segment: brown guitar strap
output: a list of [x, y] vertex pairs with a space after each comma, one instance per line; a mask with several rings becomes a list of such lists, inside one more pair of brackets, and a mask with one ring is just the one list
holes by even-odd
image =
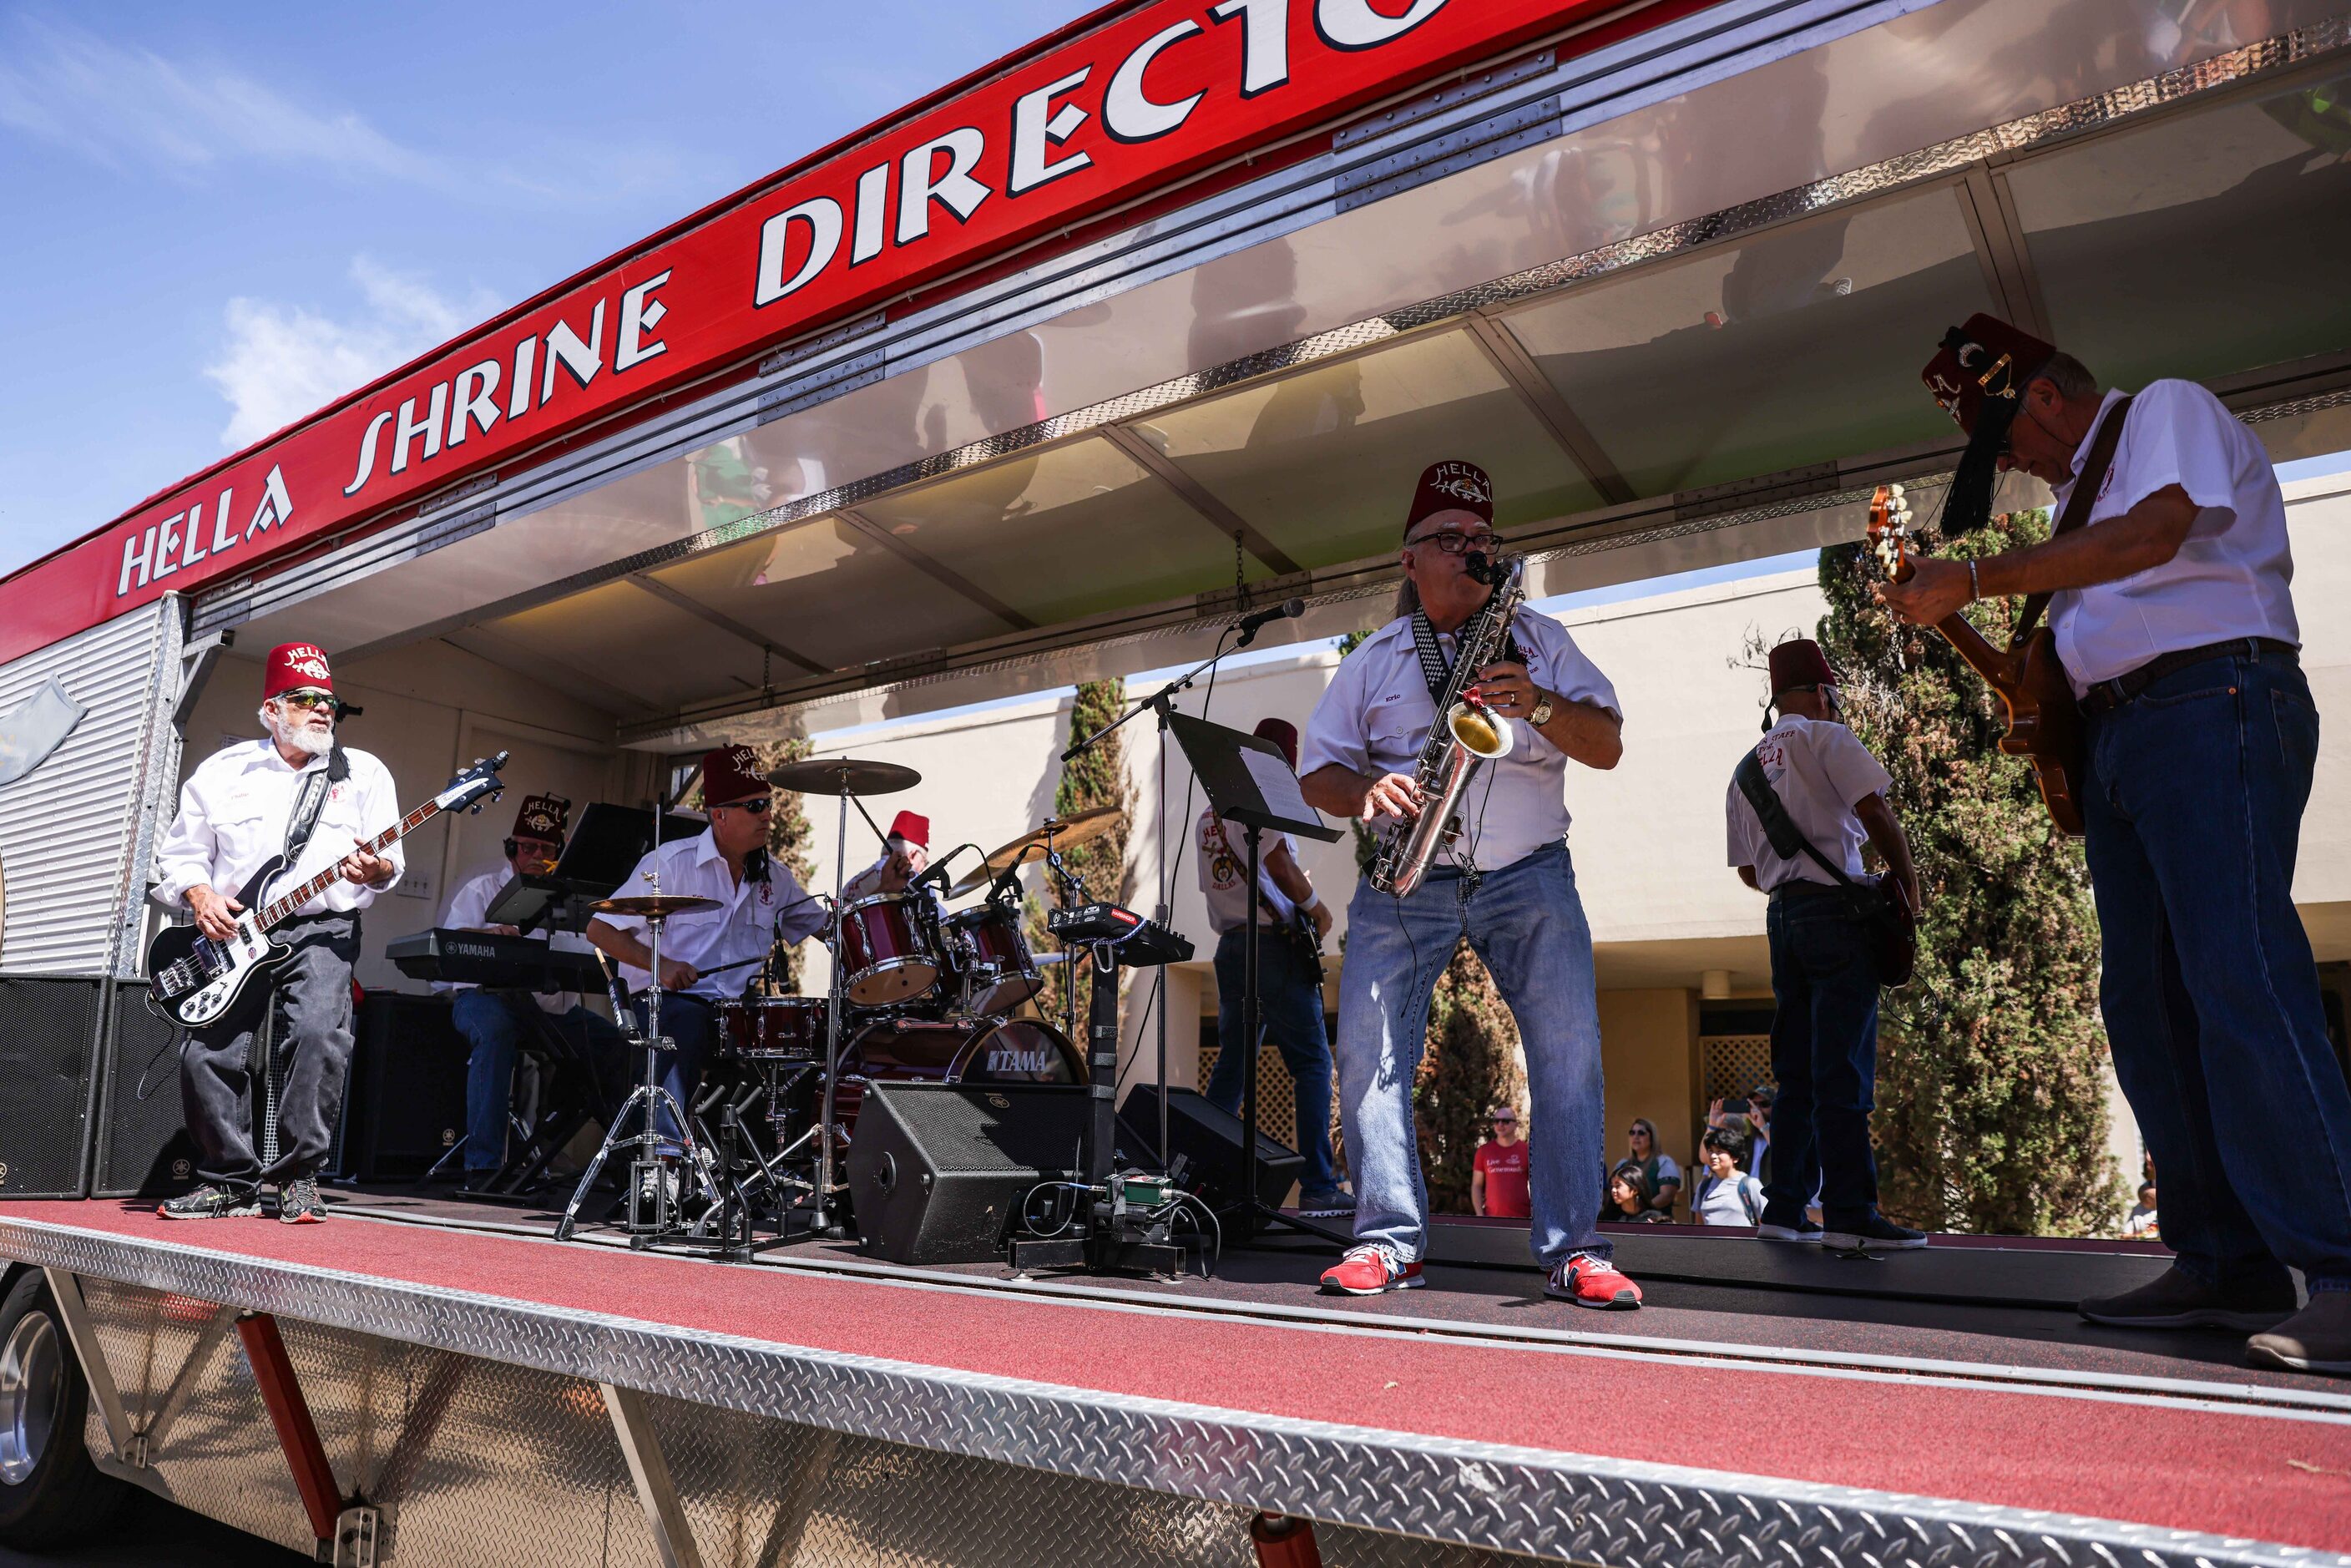
[[[2069, 495], [2067, 505], [2051, 531], [2053, 539], [2086, 525], [2089, 512], [2099, 496], [2136, 393], [2118, 399], [2100, 423], [2081, 474]], [[2053, 595], [2042, 591], [2027, 597], [2010, 641], [2011, 652], [2021, 649], [2032, 635]]]

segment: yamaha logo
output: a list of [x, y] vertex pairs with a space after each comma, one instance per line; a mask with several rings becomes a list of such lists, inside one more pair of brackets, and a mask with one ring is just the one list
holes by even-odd
[[987, 1103], [993, 1108], [1000, 1110], [1009, 1109], [1011, 1103], [1009, 1100], [1000, 1094], [992, 1092], [987, 1095]]
[[0, 1186], [5, 1186], [8, 1176], [8, 1168], [5, 1162], [0, 1162]]
[[172, 1163], [171, 1173], [174, 1181], [183, 1181], [191, 1178], [194, 1174], [192, 1162], [184, 1157], [176, 1159]]

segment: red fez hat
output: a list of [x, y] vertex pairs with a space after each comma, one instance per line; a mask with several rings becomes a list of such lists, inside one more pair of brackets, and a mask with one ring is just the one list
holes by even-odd
[[927, 850], [930, 835], [930, 824], [926, 816], [902, 809], [894, 817], [887, 835]]
[[748, 746], [738, 745], [713, 749], [705, 755], [702, 764], [702, 792], [705, 807], [716, 807], [759, 796], [772, 795], [772, 788], [759, 768], [756, 753]]
[[1293, 725], [1277, 717], [1267, 717], [1258, 722], [1253, 732], [1257, 737], [1273, 741], [1282, 751], [1290, 768], [1295, 771], [1299, 757], [1299, 736]]
[[1776, 645], [1770, 651], [1769, 664], [1771, 691], [1774, 695], [1799, 687], [1838, 685], [1836, 674], [1817, 643], [1810, 639], [1793, 639]]
[[1937, 353], [1922, 372], [1922, 379], [1942, 407], [1971, 435], [1988, 399], [2007, 399], [2011, 414], [2026, 383], [2043, 368], [2056, 351], [2055, 347], [1993, 316], [1979, 312], [1946, 332]]
[[333, 694], [333, 684], [328, 661], [321, 649], [306, 643], [289, 643], [273, 648], [266, 659], [263, 701], [268, 701], [290, 691], [313, 689]]
[[1420, 477], [1405, 528], [1405, 535], [1426, 519], [1445, 512], [1466, 511], [1490, 526], [1494, 516], [1492, 484], [1484, 469], [1464, 460], [1446, 460], [1431, 465]]
[[524, 798], [510, 836], [561, 843], [566, 832], [570, 802], [567, 798], [550, 794], [536, 794]]

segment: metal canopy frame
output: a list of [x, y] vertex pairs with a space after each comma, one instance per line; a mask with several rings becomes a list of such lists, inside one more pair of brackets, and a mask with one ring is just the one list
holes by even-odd
[[[573, 669], [533, 670], [551, 661], [513, 658], [514, 666], [622, 716], [625, 745], [676, 743], [699, 727], [758, 709], [792, 706], [1189, 629], [1268, 596], [1336, 601], [1386, 591], [1395, 563], [1381, 559], [1308, 570], [1129, 427], [1131, 422], [1199, 403], [1241, 385], [1369, 354], [1415, 337], [1463, 331], [1533, 423], [1608, 505], [1512, 532], [1524, 549], [1571, 556], [1851, 503], [1854, 484], [1933, 476], [1956, 457], [1957, 439], [1645, 499], [1635, 498], [1617, 462], [1548, 380], [1510, 322], [1510, 313], [1576, 287], [1837, 211], [1852, 213], [1940, 187], [1950, 189], [1991, 298], [2018, 323], [2048, 332], [2042, 291], [2006, 176], [2021, 161], [2090, 137], [2140, 127], [2153, 116], [2208, 105], [2217, 91], [2263, 89], [2351, 44], [2351, 18], [2339, 16], [2129, 85], [1325, 332], [963, 445], [475, 608], [458, 617], [343, 652], [357, 659], [432, 635], [510, 647], [481, 624], [624, 580], [798, 673], [758, 688], [670, 710]], [[863, 502], [915, 492], [1002, 460], [1097, 437], [1132, 462], [1170, 499], [1275, 575], [1242, 588], [1044, 627], [858, 511]], [[836, 671], [649, 574], [665, 564], [832, 518], [1003, 623], [1003, 633]], [[883, 325], [873, 317], [771, 358], [778, 382], [758, 392], [763, 420], [847, 392], [903, 367], [893, 353], [859, 346]], [[1458, 167], [1461, 124], [1499, 123], [1492, 154], [1523, 144], [1523, 78], [1501, 78], [1484, 97], [1456, 95], [1426, 136], [1443, 141], [1445, 168]], [[2234, 399], [2241, 413], [2281, 401], [2302, 410], [2351, 381], [2330, 361], [2252, 371], [2267, 395]], [[215, 591], [198, 604], [197, 630], [250, 608], [256, 589], [246, 582]], [[634, 439], [606, 465], [609, 477], [669, 455]], [[454, 538], [482, 527], [450, 518], [437, 524]], [[1555, 78], [1541, 77], [1536, 95], [1558, 92]], [[1385, 126], [1377, 145], [1390, 148], [1399, 133]]]

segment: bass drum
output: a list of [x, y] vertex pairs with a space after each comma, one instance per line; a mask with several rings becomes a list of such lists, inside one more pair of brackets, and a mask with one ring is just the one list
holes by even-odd
[[1050, 1024], [1030, 1019], [956, 1023], [892, 1018], [867, 1026], [842, 1050], [834, 1111], [843, 1137], [851, 1135], [867, 1083], [877, 1082], [922, 1082], [966, 1083], [1071, 1084], [1085, 1082], [1083, 1059], [1065, 1033]]

